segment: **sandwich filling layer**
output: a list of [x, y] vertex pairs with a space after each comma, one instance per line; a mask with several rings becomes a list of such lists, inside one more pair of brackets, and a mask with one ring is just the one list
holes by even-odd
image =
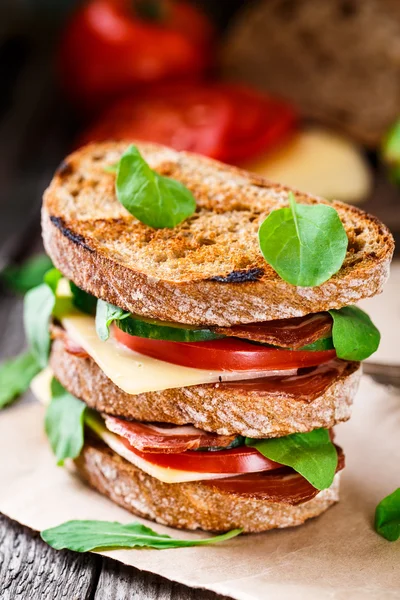
[[[228, 493], [233, 493], [290, 504], [298, 504], [309, 500], [317, 495], [320, 490], [291, 468], [266, 457], [256, 449], [245, 444], [245, 439], [241, 436], [223, 436], [208, 433], [191, 426], [177, 427], [158, 424], [134, 422], [101, 414], [88, 409], [85, 414], [85, 424], [86, 434], [95, 435], [114, 452], [147, 474], [164, 483], [174, 484], [197, 481], [216, 487]], [[42, 403], [47, 404], [51, 402], [50, 386], [53, 375], [50, 369], [46, 369], [32, 381], [32, 390]], [[344, 466], [344, 455], [340, 448], [336, 447], [337, 457], [335, 472], [340, 471]], [[225, 480], [224, 485], [220, 485], [220, 480]]]

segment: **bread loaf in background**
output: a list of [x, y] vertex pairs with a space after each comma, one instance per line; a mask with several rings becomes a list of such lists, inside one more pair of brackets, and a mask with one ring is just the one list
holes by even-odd
[[237, 14], [227, 32], [221, 58], [223, 74], [228, 78], [247, 82], [290, 101], [298, 108], [303, 116], [325, 123], [347, 133], [370, 147], [377, 146], [387, 129], [400, 113], [400, 2], [396, 0], [261, 0], [247, 3]]

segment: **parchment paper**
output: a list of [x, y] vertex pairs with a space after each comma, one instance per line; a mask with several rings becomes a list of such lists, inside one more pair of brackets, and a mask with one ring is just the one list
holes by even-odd
[[[390, 543], [375, 533], [372, 527], [375, 507], [381, 499], [400, 485], [400, 395], [374, 383], [365, 376], [356, 399], [352, 419], [336, 428], [338, 441], [345, 449], [347, 466], [342, 476], [341, 502], [322, 516], [296, 528], [243, 536], [215, 546], [166, 550], [119, 550], [101, 553], [124, 563], [194, 587], [203, 587], [239, 600], [265, 599], [292, 600], [359, 600], [400, 598], [400, 542]], [[56, 465], [43, 432], [43, 407], [36, 403], [24, 401], [0, 413], [0, 436], [2, 452], [0, 463], [0, 512], [36, 530], [41, 530], [71, 519], [102, 519], [129, 522], [136, 518], [84, 485], [76, 476]], [[150, 523], [153, 528], [177, 537], [188, 538], [204, 534], [181, 532]], [[393, 322], [388, 311], [379, 310], [388, 319], [384, 329], [397, 331], [397, 353], [400, 315]], [[399, 294], [392, 303], [395, 309], [400, 306]], [[386, 299], [381, 296], [381, 307], [386, 307]]]

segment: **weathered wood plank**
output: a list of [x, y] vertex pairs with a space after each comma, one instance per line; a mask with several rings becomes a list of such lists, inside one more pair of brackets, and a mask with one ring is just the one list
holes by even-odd
[[89, 600], [94, 594], [101, 562], [100, 558], [91, 554], [80, 555], [67, 551], [56, 552], [42, 541], [38, 535], [24, 527], [0, 515], [0, 597], [4, 600]]
[[168, 580], [159, 576], [133, 569], [115, 561], [104, 559], [103, 564], [95, 595], [93, 600], [120, 600], [124, 599], [135, 600], [223, 600], [226, 598], [205, 590], [194, 589]]

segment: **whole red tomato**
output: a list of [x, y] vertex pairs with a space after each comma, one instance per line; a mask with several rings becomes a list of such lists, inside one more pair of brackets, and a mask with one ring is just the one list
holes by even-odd
[[67, 25], [61, 41], [59, 67], [62, 84], [67, 93], [83, 105], [93, 107], [103, 104], [106, 99], [117, 95], [140, 84], [145, 84], [172, 79], [197, 79], [211, 65], [214, 30], [208, 19], [197, 8], [182, 0], [90, 0], [77, 10]]

